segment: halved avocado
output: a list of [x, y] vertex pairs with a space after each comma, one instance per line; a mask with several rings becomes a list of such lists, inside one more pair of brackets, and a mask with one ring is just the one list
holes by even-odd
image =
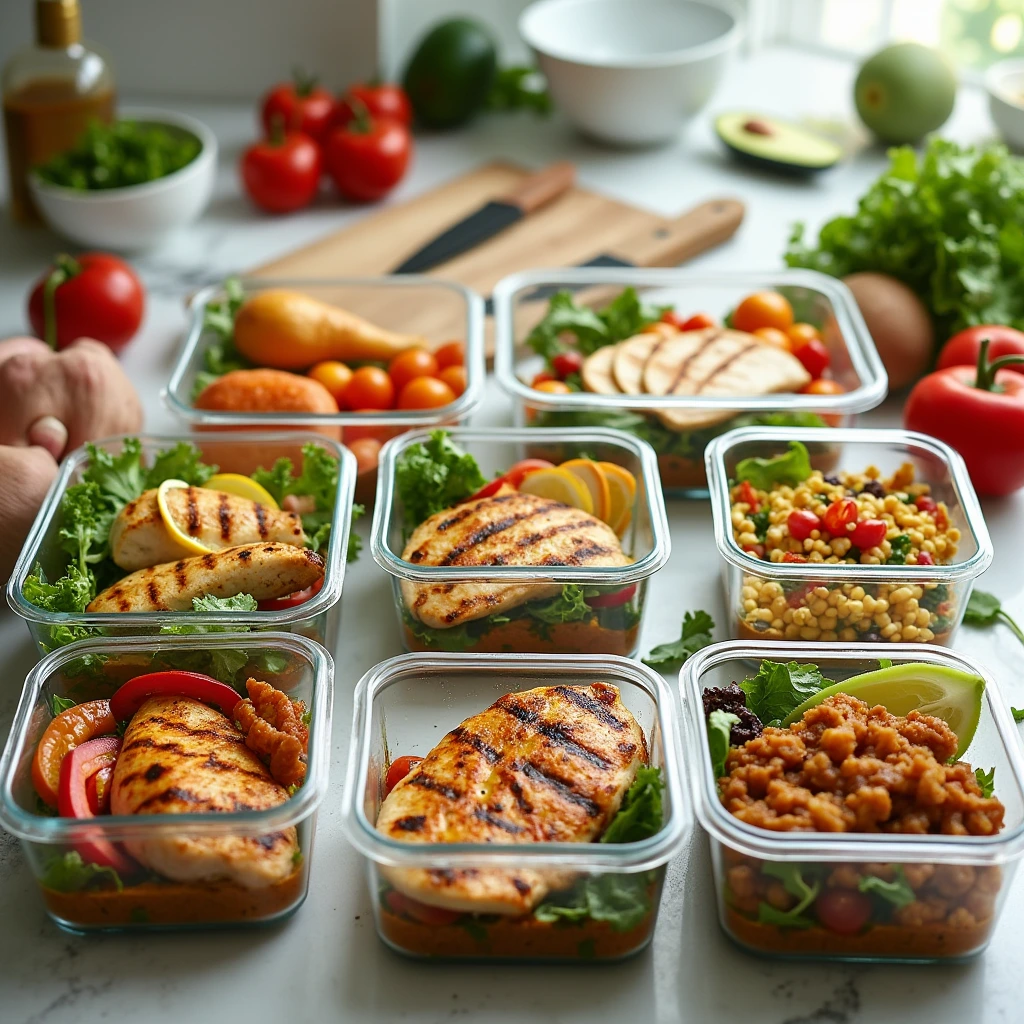
[[716, 132], [733, 154], [743, 161], [766, 168], [793, 174], [809, 174], [824, 170], [836, 164], [842, 158], [842, 148], [832, 140], [795, 124], [746, 112], [734, 112], [720, 115], [715, 122]]

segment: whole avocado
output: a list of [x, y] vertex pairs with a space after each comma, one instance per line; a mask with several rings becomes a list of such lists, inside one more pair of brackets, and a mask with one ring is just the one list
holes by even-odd
[[495, 78], [497, 66], [497, 48], [492, 36], [480, 22], [466, 18], [456, 18], [439, 23], [426, 34], [415, 49], [404, 72], [403, 83], [418, 121], [429, 128], [451, 128], [466, 122], [483, 107]]
[[942, 54], [935, 50], [917, 43], [902, 43], [888, 46], [871, 57], [862, 65], [855, 82], [854, 97], [857, 110], [865, 125], [883, 142], [894, 144], [913, 143], [945, 124], [953, 109], [957, 86], [956, 76], [950, 64]]

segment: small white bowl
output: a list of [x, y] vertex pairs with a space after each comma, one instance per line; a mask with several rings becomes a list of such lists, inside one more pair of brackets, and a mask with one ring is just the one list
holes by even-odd
[[1024, 59], [1004, 60], [989, 68], [984, 79], [989, 97], [990, 114], [1002, 138], [1013, 149], [1024, 152]]
[[52, 184], [31, 173], [29, 177], [29, 186], [34, 200], [44, 219], [55, 232], [81, 245], [124, 251], [150, 248], [163, 240], [168, 233], [196, 219], [208, 204], [215, 182], [217, 162], [217, 143], [213, 132], [203, 123], [177, 112], [145, 109], [119, 113], [120, 119], [179, 128], [197, 137], [202, 145], [199, 154], [186, 166], [166, 176], [146, 183], [105, 190], [79, 190]]
[[520, 34], [536, 55], [557, 106], [584, 134], [615, 145], [637, 146], [668, 142], [677, 137], [681, 128], [707, 104], [741, 38], [740, 16], [731, 7], [692, 0], [541, 0], [525, 10], [519, 21]]

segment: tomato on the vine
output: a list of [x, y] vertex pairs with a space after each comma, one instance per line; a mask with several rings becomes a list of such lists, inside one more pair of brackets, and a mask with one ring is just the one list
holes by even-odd
[[243, 154], [240, 164], [240, 173], [247, 192], [254, 203], [262, 209], [272, 213], [291, 212], [308, 205], [317, 194], [322, 168], [321, 150], [311, 137], [296, 130], [285, 134], [275, 130], [267, 140], [254, 143]]
[[359, 202], [374, 201], [386, 195], [404, 177], [412, 151], [412, 139], [408, 127], [399, 121], [388, 118], [371, 118], [364, 110], [348, 123], [330, 131], [325, 144], [325, 159], [327, 169], [338, 190], [345, 198]]
[[317, 85], [317, 77], [306, 75], [300, 70], [295, 70], [292, 82], [281, 83], [273, 87], [264, 97], [261, 107], [261, 120], [265, 134], [269, 137], [277, 127], [287, 131], [301, 131], [320, 144], [330, 127], [335, 108], [334, 98], [328, 90]]

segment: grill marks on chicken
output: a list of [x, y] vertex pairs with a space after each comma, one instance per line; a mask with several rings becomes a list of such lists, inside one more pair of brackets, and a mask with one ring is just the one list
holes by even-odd
[[[393, 839], [409, 842], [486, 842], [490, 843], [589, 842], [597, 839], [613, 819], [640, 765], [648, 763], [648, 753], [642, 729], [620, 701], [617, 687], [599, 681], [588, 686], [553, 686], [504, 695], [484, 712], [470, 718], [448, 734], [383, 801], [377, 821], [378, 830]], [[565, 872], [524, 868], [515, 871], [462, 869], [445, 871], [394, 868], [382, 869], [395, 888], [432, 905], [479, 913], [524, 914], [543, 901], [547, 893], [572, 881]]]

